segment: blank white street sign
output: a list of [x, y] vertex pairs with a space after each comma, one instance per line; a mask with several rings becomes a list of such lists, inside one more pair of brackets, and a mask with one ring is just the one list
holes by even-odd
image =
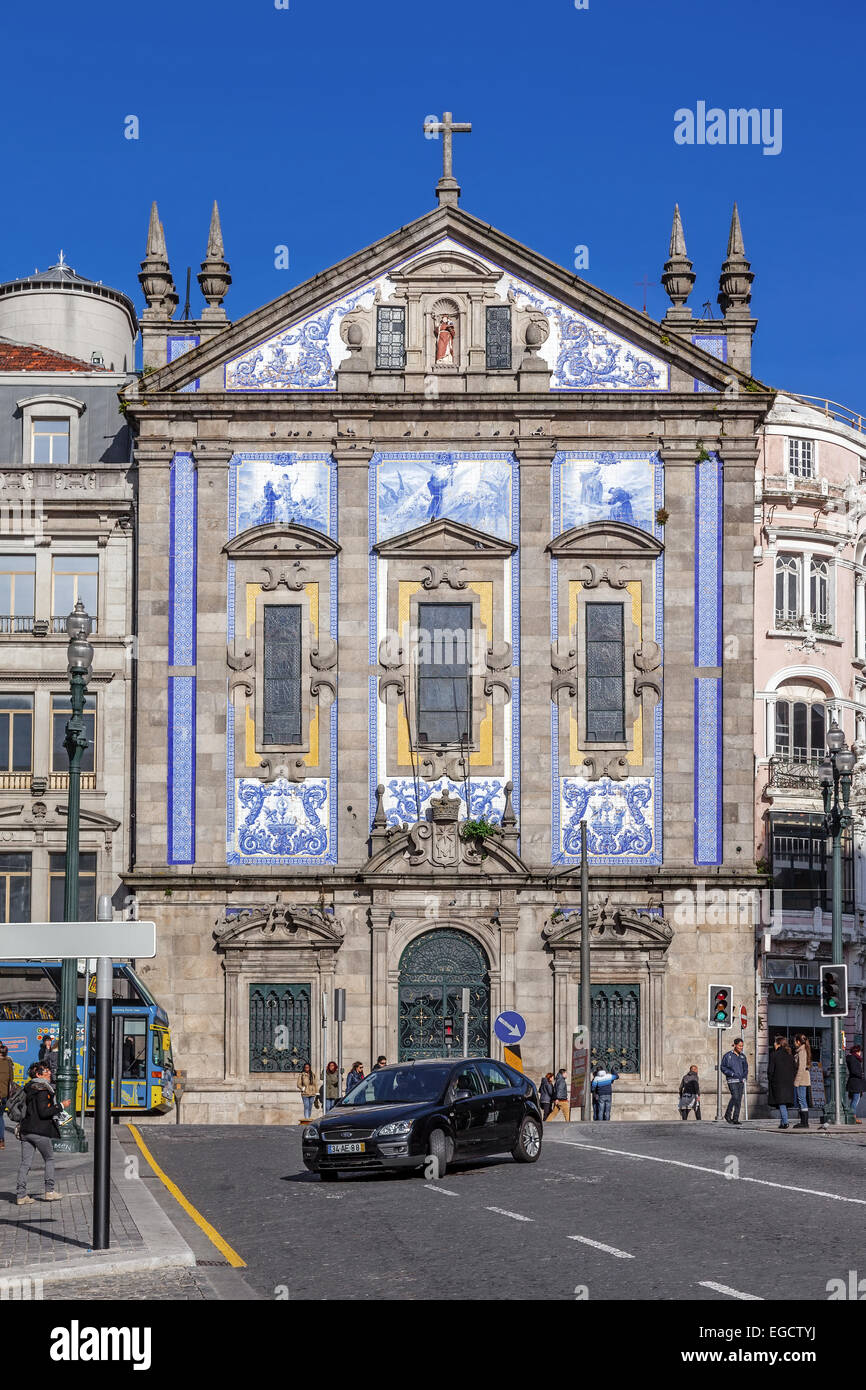
[[154, 921], [112, 922], [73, 922], [0, 924], [0, 959], [27, 959], [35, 961], [106, 956], [116, 959], [153, 958], [156, 954], [156, 930]]

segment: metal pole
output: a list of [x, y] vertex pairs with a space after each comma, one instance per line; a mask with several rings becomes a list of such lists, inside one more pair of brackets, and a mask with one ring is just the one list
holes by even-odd
[[717, 1062], [716, 1066], [717, 1076], [717, 1107], [716, 1122], [720, 1122], [723, 1120], [722, 1105], [722, 1075], [721, 1071], [722, 1049], [722, 1029], [717, 1027]]
[[96, 1044], [94, 1160], [93, 1219], [93, 1249], [108, 1250], [110, 1243], [109, 1224], [110, 1202], [110, 1150], [112, 1007], [113, 962], [110, 957], [99, 957], [97, 963], [96, 986]]
[[337, 1038], [337, 1059], [340, 1095], [344, 1093], [343, 1079], [343, 1021], [339, 1018], [336, 1022]]
[[591, 1029], [591, 967], [588, 890], [587, 829], [586, 820], [580, 822], [581, 836], [580, 904], [581, 920], [580, 955], [580, 998], [579, 1021], [586, 1031], [586, 1042], [587, 1062], [582, 1111], [582, 1119], [589, 1122], [592, 1117], [590, 1080]]
[[[841, 964], [843, 959], [842, 920], [841, 849], [842, 826], [838, 825], [833, 837], [832, 920], [832, 935], [831, 956], [834, 964]], [[840, 1047], [841, 1019], [834, 1017], [832, 1023], [834, 1104], [834, 1123], [838, 1125], [842, 1123]], [[838, 800], [838, 782], [836, 792]]]
[[463, 1040], [462, 1054], [464, 1058], [468, 1058], [468, 1039], [469, 1025], [470, 1003], [470, 991], [468, 987], [463, 987], [461, 1000], [462, 1006], [462, 1014], [463, 1026], [462, 1030]]
[[[64, 921], [73, 923], [79, 920], [79, 850], [81, 761], [88, 746], [83, 717], [86, 682], [94, 650], [86, 640], [92, 624], [80, 599], [66, 623], [70, 641], [67, 649], [70, 682], [71, 716], [67, 723], [64, 745], [69, 757], [69, 778], [67, 812], [64, 892]], [[62, 1138], [54, 1142], [54, 1149], [63, 1152], [86, 1152], [87, 1145], [83, 1130], [74, 1119], [77, 1073], [75, 1056], [77, 1027], [77, 967], [75, 959], [63, 959], [61, 970], [59, 1057], [56, 1091], [58, 1103], [69, 1102], [70, 1122], [63, 1127]]]
[[323, 1045], [322, 1078], [322, 1114], [326, 1114], [328, 1049], [327, 993], [322, 991], [322, 1023]]

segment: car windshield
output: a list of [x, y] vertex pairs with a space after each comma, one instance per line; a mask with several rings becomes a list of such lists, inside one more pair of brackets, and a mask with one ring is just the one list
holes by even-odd
[[416, 1067], [412, 1066], [388, 1068], [373, 1072], [342, 1099], [341, 1107], [352, 1106], [393, 1104], [408, 1104], [439, 1101], [443, 1096], [453, 1068], [449, 1065]]

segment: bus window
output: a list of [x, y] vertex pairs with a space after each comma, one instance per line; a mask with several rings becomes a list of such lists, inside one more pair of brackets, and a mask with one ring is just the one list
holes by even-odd
[[122, 1062], [121, 1078], [129, 1080], [145, 1079], [146, 1072], [147, 1019], [124, 1017], [123, 1021]]
[[163, 1034], [157, 1029], [151, 1029], [152, 1045], [152, 1059], [154, 1068], [163, 1068], [165, 1064], [163, 1044]]

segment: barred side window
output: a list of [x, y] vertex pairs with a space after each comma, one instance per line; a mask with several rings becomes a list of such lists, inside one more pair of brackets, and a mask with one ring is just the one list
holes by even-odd
[[263, 741], [266, 746], [300, 744], [302, 737], [301, 682], [301, 624], [302, 610], [299, 605], [270, 605], [264, 606], [264, 672]]
[[405, 365], [405, 306], [380, 306], [377, 311], [376, 368], [390, 370], [402, 370]]
[[586, 742], [612, 743], [625, 741], [625, 699], [624, 680], [625, 668], [623, 609], [622, 604], [588, 603], [586, 607]]
[[511, 311], [508, 306], [488, 306], [486, 310], [486, 363], [488, 370], [510, 370], [512, 362]]

